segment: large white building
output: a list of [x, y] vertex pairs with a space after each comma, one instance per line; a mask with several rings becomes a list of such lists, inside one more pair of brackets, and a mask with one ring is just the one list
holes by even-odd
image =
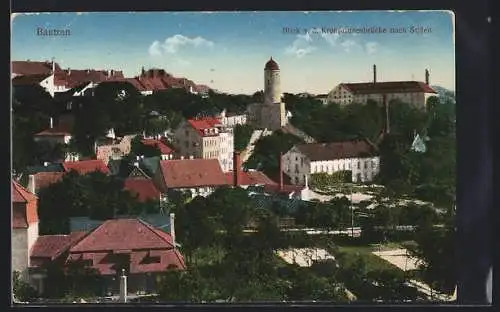
[[341, 105], [347, 105], [353, 103], [358, 103], [365, 104], [367, 101], [372, 100], [380, 104], [384, 104], [396, 100], [410, 104], [415, 107], [422, 109], [426, 108], [427, 99], [438, 94], [429, 85], [429, 71], [425, 70], [425, 82], [415, 81], [401, 81], [377, 82], [376, 67], [374, 64], [373, 73], [374, 77], [372, 82], [360, 83], [341, 83], [328, 93], [327, 102], [332, 103], [337, 103]]
[[224, 109], [218, 116], [218, 118], [221, 122], [223, 126], [230, 127], [234, 127], [237, 125], [243, 125], [247, 123], [247, 115], [245, 114], [227, 113]]
[[223, 126], [219, 119], [212, 117], [204, 117], [202, 118], [191, 119], [182, 123], [175, 132], [174, 144], [180, 155], [186, 158], [218, 159], [221, 167], [224, 172], [231, 171], [233, 167], [234, 137], [232, 128]]
[[287, 124], [288, 118], [287, 120], [285, 105], [281, 100], [282, 96], [281, 89], [280, 70], [278, 64], [271, 58], [266, 64], [264, 70], [264, 103], [253, 103], [248, 106], [248, 123], [262, 129], [266, 128], [273, 131], [280, 129]]
[[284, 168], [284, 172], [290, 177], [293, 184], [305, 185], [311, 174], [320, 173], [332, 174], [339, 171], [352, 171], [352, 182], [362, 183], [372, 181], [375, 176], [379, 173], [380, 165], [380, 159], [374, 151], [371, 145], [364, 141], [359, 140], [357, 141], [352, 141], [329, 143], [320, 143], [300, 144], [295, 146], [282, 156]]

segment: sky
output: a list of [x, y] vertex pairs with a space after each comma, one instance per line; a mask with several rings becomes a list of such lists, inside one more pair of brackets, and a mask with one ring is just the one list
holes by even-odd
[[[455, 91], [455, 67], [454, 14], [449, 11], [359, 11], [323, 12], [216, 12], [210, 13], [192, 12], [50, 13], [17, 14], [12, 16], [11, 60], [49, 60], [53, 58], [64, 68], [83, 69], [121, 69], [128, 78], [139, 74], [142, 68], [162, 68], [178, 77], [184, 77], [224, 92], [251, 94], [263, 88], [265, 63], [272, 57], [280, 66], [282, 91], [293, 93], [307, 92], [315, 94], [327, 93], [340, 83], [373, 81], [372, 65], [377, 64], [377, 81], [425, 80], [425, 69], [430, 70], [430, 83]], [[37, 36], [37, 28], [69, 30], [69, 36]], [[358, 28], [358, 33], [339, 33], [348, 28]], [[363, 32], [362, 27], [380, 30], [374, 33]], [[421, 27], [428, 29], [425, 33], [411, 31]], [[407, 33], [395, 33], [390, 29], [404, 29]]]

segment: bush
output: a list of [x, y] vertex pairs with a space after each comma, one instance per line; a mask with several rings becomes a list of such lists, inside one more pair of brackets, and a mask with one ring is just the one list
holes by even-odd
[[323, 189], [330, 186], [340, 183], [347, 183], [352, 182], [352, 171], [342, 170], [344, 171], [338, 171], [331, 174], [325, 173], [319, 173], [311, 174], [311, 186], [316, 188]]
[[37, 298], [38, 294], [36, 290], [27, 283], [23, 281], [22, 280], [18, 271], [14, 271], [12, 276], [13, 280], [13, 294], [16, 299], [22, 302], [29, 302], [36, 298]]

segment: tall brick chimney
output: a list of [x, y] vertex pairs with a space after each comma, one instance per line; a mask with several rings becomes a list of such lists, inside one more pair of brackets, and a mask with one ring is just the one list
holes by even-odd
[[373, 83], [376, 83], [377, 81], [377, 77], [376, 66], [374, 63], [373, 68]]
[[233, 186], [239, 186], [241, 182], [241, 158], [240, 153], [239, 151], [235, 151], [233, 154]]
[[425, 71], [425, 82], [428, 86], [429, 85], [429, 81], [430, 83], [429, 78], [430, 76], [429, 71], [427, 68]]
[[284, 186], [283, 179], [283, 162], [282, 157], [283, 159], [283, 155], [280, 151], [279, 158], [279, 189], [282, 190], [283, 190], [283, 184]]

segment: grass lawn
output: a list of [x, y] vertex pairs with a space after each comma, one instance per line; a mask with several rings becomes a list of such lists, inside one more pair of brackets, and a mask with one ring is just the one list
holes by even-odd
[[344, 265], [348, 265], [354, 261], [358, 257], [356, 256], [361, 256], [366, 262], [368, 271], [389, 270], [400, 270], [399, 268], [377, 256], [373, 254], [374, 248], [370, 246], [338, 246], [338, 252], [345, 254]]

